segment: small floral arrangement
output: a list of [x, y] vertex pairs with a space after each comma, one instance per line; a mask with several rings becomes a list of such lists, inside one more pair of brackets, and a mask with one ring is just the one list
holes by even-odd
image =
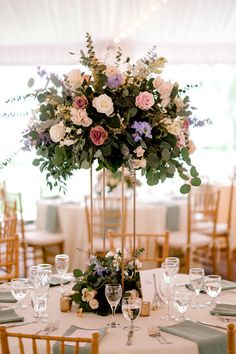
[[[110, 306], [107, 301], [105, 295], [105, 284], [122, 284], [122, 253], [118, 250], [114, 252], [108, 252], [104, 257], [98, 256], [91, 256], [89, 262], [87, 271], [83, 271], [79, 269], [75, 269], [73, 273], [77, 281], [73, 288], [75, 292], [73, 296], [73, 301], [78, 304], [85, 312], [95, 312], [101, 315], [107, 315], [110, 311]], [[143, 249], [139, 249], [131, 260], [126, 257], [124, 259], [124, 292], [137, 292], [141, 297], [141, 292], [139, 280], [139, 274], [138, 270], [142, 265], [138, 258], [143, 251]]]
[[[105, 177], [105, 183], [108, 194], [109, 193], [113, 191], [118, 187], [121, 186], [122, 172], [123, 171], [119, 170], [118, 171], [114, 173], [110, 172], [112, 171], [106, 170]], [[124, 183], [127, 189], [131, 189], [133, 185], [133, 180], [130, 173], [126, 168], [124, 171]], [[99, 196], [102, 192], [102, 173], [101, 173], [97, 175], [97, 183], [95, 186], [95, 191]], [[136, 177], [135, 182], [136, 186], [141, 186], [141, 182]]]
[[[52, 73], [48, 74], [39, 68], [39, 75], [46, 79], [46, 86], [31, 94], [38, 100], [38, 106], [24, 134], [24, 149], [29, 150], [35, 147], [38, 157], [33, 162], [34, 166], [39, 166], [41, 171], [46, 171], [46, 177], [49, 186], [65, 183], [66, 179], [71, 176], [74, 170], [92, 166], [94, 161], [98, 162], [98, 170], [104, 167], [115, 174], [122, 165], [132, 171], [141, 170], [149, 185], [154, 185], [173, 177], [177, 173], [185, 181], [180, 190], [184, 193], [188, 193], [192, 185], [196, 186], [201, 183], [198, 173], [192, 164], [189, 156], [195, 149], [194, 143], [190, 138], [190, 125], [199, 126], [195, 117], [191, 118], [192, 113], [189, 98], [186, 94], [186, 90], [181, 89], [178, 84], [165, 81], [160, 75], [167, 60], [152, 50], [135, 64], [130, 64], [130, 58], [122, 59], [122, 52], [119, 48], [117, 52], [115, 65], [108, 64], [106, 59], [102, 61], [97, 58], [91, 37], [87, 33], [87, 53], [81, 51], [80, 62], [89, 72], [74, 69], [62, 78]], [[33, 85], [34, 79], [29, 79], [29, 86]]]

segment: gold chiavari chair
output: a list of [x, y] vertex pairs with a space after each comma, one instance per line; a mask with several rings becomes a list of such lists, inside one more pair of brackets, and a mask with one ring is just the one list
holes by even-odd
[[[165, 259], [169, 254], [169, 233], [170, 232], [166, 231], [162, 233], [135, 233], [135, 250], [143, 248], [144, 250], [142, 254], [138, 258], [143, 264], [143, 268], [149, 268], [158, 267]], [[122, 234], [110, 231], [108, 231], [108, 236], [110, 244], [110, 249], [114, 250], [117, 248], [121, 249], [122, 241]], [[124, 246], [125, 248], [131, 256], [133, 253], [134, 244], [133, 246], [134, 238], [132, 233], [124, 233]]]
[[235, 344], [236, 334], [235, 324], [231, 323], [230, 322], [227, 326], [227, 354], [236, 354]]
[[[103, 198], [99, 196], [94, 198], [93, 199], [93, 218], [93, 222], [91, 225], [91, 212], [90, 197], [85, 195], [85, 206], [87, 226], [89, 243], [90, 246], [93, 240], [93, 250], [95, 254], [103, 254], [104, 252], [103, 236], [105, 228], [105, 235], [107, 241], [107, 234], [108, 230], [116, 232], [122, 232], [122, 217], [124, 221], [124, 230], [126, 230], [127, 202], [127, 197], [124, 198], [124, 215], [122, 216], [122, 198], [114, 196], [106, 196], [105, 203], [105, 219], [104, 217]], [[106, 242], [105, 247], [105, 251], [109, 250], [108, 242]]]
[[[214, 190], [206, 188], [205, 190], [194, 191], [189, 193], [187, 201], [187, 224], [186, 231], [176, 231], [170, 232], [170, 236], [169, 245], [171, 249], [182, 249], [184, 256], [184, 262], [185, 260], [184, 269], [187, 274], [191, 266], [198, 264], [202, 265], [206, 264], [206, 262], [212, 266], [213, 272], [217, 274], [217, 252], [216, 231], [216, 227], [218, 214], [220, 191], [215, 189]], [[203, 231], [203, 226], [206, 222], [210, 222], [211, 227], [207, 236]]]
[[51, 349], [52, 349], [53, 342], [58, 342], [59, 346], [58, 354], [66, 354], [66, 345], [74, 346], [73, 354], [80, 354], [80, 344], [88, 343], [90, 346], [89, 354], [99, 354], [99, 333], [92, 333], [91, 337], [86, 338], [58, 336], [41, 335], [33, 334], [11, 333], [7, 331], [5, 327], [0, 327], [0, 335], [2, 354], [14, 354], [10, 351], [9, 338], [18, 338], [18, 347], [21, 354], [27, 354], [30, 352], [25, 347], [26, 340], [31, 340], [31, 345], [33, 353], [36, 354], [39, 352], [39, 342], [41, 342], [40, 347], [42, 346], [42, 341], [45, 349], [44, 353], [48, 354], [52, 353]]
[[9, 217], [5, 217], [0, 223], [0, 281], [8, 281], [19, 276], [19, 244], [18, 235], [16, 235], [16, 218], [14, 215]]

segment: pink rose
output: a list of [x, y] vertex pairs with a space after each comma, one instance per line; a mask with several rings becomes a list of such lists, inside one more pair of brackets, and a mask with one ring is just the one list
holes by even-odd
[[108, 137], [108, 133], [107, 132], [104, 128], [100, 126], [95, 126], [97, 127], [92, 128], [90, 132], [90, 138], [95, 145], [102, 145]]
[[189, 129], [189, 120], [187, 117], [184, 121], [183, 128], [184, 131], [188, 131]]
[[185, 136], [183, 132], [181, 131], [179, 135], [177, 137], [177, 145], [178, 147], [182, 147], [185, 146], [186, 142], [185, 140]]
[[73, 107], [77, 109], [85, 109], [87, 107], [88, 101], [86, 97], [84, 96], [76, 96], [75, 98], [74, 96], [73, 103]]
[[147, 110], [151, 108], [155, 102], [152, 94], [146, 91], [144, 92], [142, 92], [136, 97], [135, 104], [137, 107], [143, 110]]

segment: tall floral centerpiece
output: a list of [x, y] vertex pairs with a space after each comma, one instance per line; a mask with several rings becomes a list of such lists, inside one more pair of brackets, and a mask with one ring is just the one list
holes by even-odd
[[[135, 64], [131, 64], [129, 57], [123, 60], [121, 49], [117, 51], [115, 64], [111, 65], [98, 59], [95, 52], [91, 37], [87, 33], [87, 53], [81, 51], [80, 62], [87, 70], [83, 72], [79, 69], [73, 69], [62, 78], [39, 69], [39, 75], [46, 79], [46, 86], [42, 89], [37, 90], [32, 94], [37, 99], [38, 103], [28, 127], [24, 134], [24, 149], [36, 149], [38, 157], [33, 161], [34, 165], [39, 166], [41, 171], [46, 171], [46, 179], [50, 187], [63, 183], [72, 175], [73, 171], [82, 168], [89, 168], [94, 161], [98, 161], [98, 170], [104, 167], [114, 173], [122, 166], [126, 167], [131, 170], [141, 170], [149, 185], [155, 185], [173, 177], [177, 173], [185, 181], [180, 189], [182, 193], [188, 193], [193, 185], [199, 185], [200, 181], [196, 169], [192, 164], [189, 156], [195, 149], [194, 144], [190, 138], [190, 126], [196, 124], [196, 119], [191, 119], [191, 107], [186, 91], [180, 88], [178, 84], [165, 81], [160, 75], [167, 60], [151, 51]], [[29, 79], [29, 85], [33, 86], [33, 79]]]
[[[83, 168], [91, 168], [94, 162], [97, 161], [97, 170], [106, 169], [113, 173], [125, 168], [134, 176], [136, 170], [140, 170], [150, 186], [163, 182], [177, 174], [185, 181], [179, 190], [183, 193], [188, 193], [192, 187], [201, 183], [197, 170], [191, 163], [190, 155], [196, 147], [190, 138], [190, 126], [198, 125], [196, 118], [191, 118], [191, 106], [185, 90], [180, 88], [177, 82], [166, 81], [160, 76], [167, 60], [157, 55], [153, 49], [135, 64], [131, 63], [130, 58], [123, 59], [122, 50], [118, 49], [114, 66], [108, 63], [109, 56], [104, 60], [100, 60], [96, 55], [91, 37], [86, 34], [87, 52], [81, 51], [80, 62], [84, 70], [73, 69], [61, 78], [53, 73], [49, 74], [39, 68], [39, 75], [46, 79], [46, 86], [32, 93], [38, 101], [38, 105], [24, 134], [24, 150], [36, 149], [37, 157], [32, 163], [42, 171], [46, 171], [46, 177], [49, 187], [62, 186], [75, 170]], [[99, 258], [91, 256], [86, 272], [78, 269], [73, 272], [77, 279], [74, 300], [86, 311], [107, 312], [104, 291], [105, 284], [109, 282], [121, 282], [125, 290], [139, 289], [137, 268], [135, 248], [132, 262], [124, 260], [124, 248], [121, 253], [109, 254]], [[33, 86], [33, 79], [29, 79], [29, 85]]]

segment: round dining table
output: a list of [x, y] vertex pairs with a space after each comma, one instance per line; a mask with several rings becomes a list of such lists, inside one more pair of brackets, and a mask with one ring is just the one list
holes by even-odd
[[[199, 354], [198, 345], [194, 342], [166, 332], [162, 332], [167, 339], [173, 343], [169, 344], [161, 344], [157, 338], [150, 337], [147, 329], [151, 326], [165, 326], [176, 323], [175, 321], [169, 322], [161, 318], [167, 314], [167, 309], [166, 305], [162, 305], [158, 310], [151, 310], [150, 316], [146, 317], [139, 316], [134, 323], [138, 328], [134, 333], [132, 345], [127, 345], [127, 341], [128, 331], [124, 329], [129, 323], [120, 312], [115, 315], [115, 320], [121, 324], [116, 328], [111, 328], [107, 327], [105, 334], [101, 339], [99, 345], [99, 354], [151, 354], [155, 353], [162, 354], [181, 354], [186, 353]], [[48, 335], [63, 335], [68, 328], [72, 325], [85, 329], [96, 329], [106, 327], [107, 323], [111, 321], [111, 316], [100, 316], [94, 313], [83, 313], [81, 318], [77, 316], [78, 308], [78, 304], [73, 304], [71, 312], [64, 313], [60, 311], [60, 293], [57, 287], [52, 287], [49, 292], [48, 309], [49, 321], [59, 320], [60, 324], [58, 329]], [[209, 323], [221, 325], [226, 329], [227, 324], [217, 317], [210, 314], [211, 306], [205, 308], [197, 309], [190, 308], [195, 301], [195, 295], [192, 291], [190, 305], [185, 315], [192, 321], [202, 320]], [[41, 323], [33, 323], [19, 327], [10, 327], [8, 331], [22, 333], [35, 333], [46, 325]], [[33, 312], [30, 303], [30, 294], [31, 290], [29, 290], [27, 295], [23, 302], [28, 307], [23, 310], [17, 310], [17, 314], [24, 317], [25, 322], [33, 320]], [[222, 292], [217, 300], [223, 303], [235, 303], [236, 289]], [[180, 288], [189, 282], [188, 275], [178, 274], [176, 278], [176, 287]], [[15, 341], [10, 339], [11, 354], [18, 354], [19, 350]], [[207, 294], [200, 294], [200, 303], [205, 304], [210, 300]], [[171, 311], [174, 316], [179, 315], [171, 304]], [[40, 346], [39, 354], [45, 354], [45, 349]], [[6, 291], [7, 285], [1, 285], [0, 290]], [[151, 297], [154, 295], [146, 292], [147, 296]], [[73, 287], [73, 282], [66, 286]], [[28, 348], [26, 352], [30, 354], [31, 350]], [[156, 272], [158, 282], [158, 276], [159, 268]], [[218, 330], [221, 331], [226, 333], [226, 330]], [[232, 321], [236, 320], [232, 316]]]

